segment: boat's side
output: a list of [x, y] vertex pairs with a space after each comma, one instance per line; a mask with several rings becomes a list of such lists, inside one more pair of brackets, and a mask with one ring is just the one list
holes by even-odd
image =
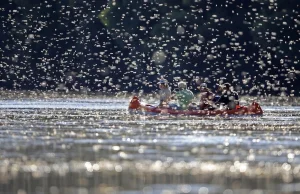
[[149, 105], [144, 105], [140, 103], [138, 98], [134, 97], [131, 101], [129, 106], [129, 110], [132, 112], [138, 112], [148, 114], [163, 114], [178, 115], [182, 115], [203, 116], [207, 116], [228, 115], [261, 115], [264, 113], [263, 112], [259, 104], [255, 102], [248, 106], [241, 106], [240, 108], [232, 110], [177, 110], [169, 108], [161, 108]]

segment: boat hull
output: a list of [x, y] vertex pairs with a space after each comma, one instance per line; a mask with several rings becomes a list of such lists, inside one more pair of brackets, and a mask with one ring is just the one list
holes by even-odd
[[129, 104], [129, 108], [128, 109], [130, 113], [143, 114], [147, 114], [154, 115], [159, 114], [180, 115], [201, 116], [233, 116], [237, 116], [250, 115], [254, 116], [263, 114], [263, 110], [257, 102], [252, 102], [250, 105], [246, 106], [240, 106], [239, 108], [231, 110], [177, 110], [170, 108], [160, 108], [156, 106], [150, 105], [145, 104], [147, 105], [142, 104], [137, 96], [134, 96], [130, 102]]

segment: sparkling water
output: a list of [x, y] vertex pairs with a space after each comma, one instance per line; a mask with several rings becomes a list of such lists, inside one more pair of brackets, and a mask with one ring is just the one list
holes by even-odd
[[85, 98], [25, 98], [13, 99], [9, 98], [0, 100], [0, 194], [14, 193], [21, 194], [46, 194], [75, 193], [82, 194], [95, 193], [120, 193], [124, 194], [135, 193], [160, 193], [165, 194], [186, 193], [197, 194], [220, 193], [227, 194], [300, 193], [300, 129], [300, 106], [271, 106], [266, 104], [262, 106], [265, 114], [261, 117], [239, 117], [227, 118], [221, 117], [155, 116], [131, 115], [127, 113], [129, 98], [107, 98], [94, 96]]

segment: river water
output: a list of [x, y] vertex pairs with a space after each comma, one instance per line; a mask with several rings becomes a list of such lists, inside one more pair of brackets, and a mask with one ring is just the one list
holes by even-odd
[[127, 111], [129, 98], [103, 98], [99, 97], [73, 98], [26, 98], [14, 99], [8, 98], [0, 100], [0, 194], [16, 193], [21, 194], [100, 194], [111, 194], [115, 193], [126, 194], [144, 193], [149, 194], [177, 194], [181, 193], [200, 194], [213, 194], [217, 193], [228, 194], [259, 194], [300, 193], [300, 106], [277, 106], [263, 105], [264, 115], [260, 117], [237, 117], [233, 118], [215, 117], [184, 117], [129, 115]]

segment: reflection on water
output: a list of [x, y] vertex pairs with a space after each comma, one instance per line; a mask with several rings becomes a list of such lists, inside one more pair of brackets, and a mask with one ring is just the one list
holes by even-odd
[[154, 193], [172, 194], [183, 193], [203, 194], [212, 193], [234, 194], [289, 193], [300, 193], [300, 146], [299, 141], [300, 107], [282, 106], [283, 107], [264, 106], [265, 114], [261, 117], [216, 118], [182, 117], [129, 115], [126, 110], [128, 99], [108, 99], [94, 98], [82, 99], [78, 98], [62, 99], [54, 99], [30, 99], [4, 100], [0, 101], [0, 194], [8, 193], [29, 194], [47, 193], [51, 194], [70, 193], [86, 194], [91, 193], [143, 193], [147, 194]]

